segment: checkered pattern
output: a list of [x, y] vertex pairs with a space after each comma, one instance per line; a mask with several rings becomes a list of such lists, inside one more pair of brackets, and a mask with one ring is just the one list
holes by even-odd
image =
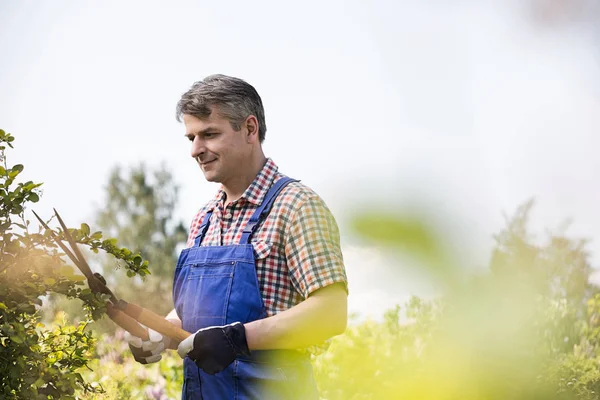
[[[273, 315], [290, 308], [305, 299], [313, 291], [337, 282], [347, 284], [347, 280], [340, 247], [338, 227], [331, 213], [321, 198], [309, 188], [299, 182], [291, 182], [281, 192], [275, 201], [269, 215], [258, 227], [251, 239], [255, 252], [257, 273], [261, 291], [268, 316]], [[264, 198], [271, 185], [283, 176], [270, 158], [256, 178], [239, 199], [224, 208], [225, 193], [221, 187], [216, 197], [201, 209], [192, 221], [187, 247], [193, 246], [201, 224], [207, 212], [213, 210], [209, 228], [201, 244], [203, 246], [214, 246], [238, 244], [242, 235], [245, 225]]]

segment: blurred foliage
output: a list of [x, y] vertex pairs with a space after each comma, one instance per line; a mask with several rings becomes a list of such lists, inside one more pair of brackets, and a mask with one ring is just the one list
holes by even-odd
[[[19, 164], [9, 166], [6, 154], [7, 147], [13, 148], [14, 136], [0, 129], [0, 399], [74, 399], [78, 393], [101, 391], [101, 387], [85, 382], [80, 371], [87, 366], [93, 351], [94, 339], [86, 328], [91, 321], [101, 317], [106, 309], [104, 296], [94, 294], [84, 285], [85, 277], [74, 273], [73, 268], [62, 261], [62, 256], [48, 231], [31, 232], [30, 222], [26, 215], [26, 205], [39, 202], [41, 183], [17, 181], [25, 167]], [[143, 276], [148, 273], [148, 264], [140, 255], [118, 246], [115, 239], [104, 239], [101, 232], [91, 233], [88, 224], [81, 224], [80, 229], [68, 229], [76, 241], [86, 245], [95, 252], [101, 249], [121, 260], [130, 276]], [[84, 311], [82, 321], [71, 325], [64, 320], [55, 321], [49, 328], [40, 322], [40, 310], [42, 299], [50, 294], [59, 294], [71, 299], [80, 299], [79, 306]], [[62, 238], [63, 233], [58, 229], [55, 234]]]
[[[464, 279], [453, 279], [439, 298], [431, 302], [414, 299], [402, 309], [397, 308], [387, 312], [384, 322], [366, 322], [349, 328], [345, 334], [335, 338], [328, 354], [315, 360], [315, 368], [323, 399], [377, 399], [381, 398], [432, 399], [600, 399], [598, 390], [600, 381], [598, 335], [600, 297], [589, 283], [590, 267], [584, 241], [574, 240], [559, 234], [549, 234], [544, 244], [535, 243], [527, 230], [528, 218], [533, 205], [532, 200], [519, 208], [513, 217], [507, 219], [507, 227], [495, 237], [496, 243], [488, 269]], [[390, 215], [370, 215], [358, 216], [354, 227], [368, 239], [421, 256], [432, 276], [464, 275], [464, 271], [445, 261], [449, 259], [431, 239], [435, 236], [428, 228], [412, 218]]]

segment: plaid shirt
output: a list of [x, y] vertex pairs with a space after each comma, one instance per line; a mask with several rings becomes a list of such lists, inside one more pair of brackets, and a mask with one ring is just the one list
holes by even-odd
[[[290, 182], [279, 194], [267, 218], [259, 225], [251, 239], [255, 251], [256, 267], [259, 285], [268, 316], [272, 316], [301, 302], [316, 290], [337, 282], [348, 285], [339, 240], [339, 231], [334, 218], [322, 199], [312, 190], [299, 182]], [[226, 195], [222, 187], [218, 192], [215, 198], [206, 204], [196, 215], [191, 224], [187, 247], [192, 247], [206, 212], [213, 210], [208, 230], [201, 244], [203, 246], [217, 246], [239, 244], [245, 225], [264, 198], [271, 185], [283, 176], [276, 165], [271, 159], [267, 159], [266, 164], [240, 198], [224, 207]]]

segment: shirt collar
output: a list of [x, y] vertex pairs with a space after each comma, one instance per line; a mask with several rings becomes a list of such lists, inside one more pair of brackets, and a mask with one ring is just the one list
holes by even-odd
[[[273, 162], [271, 158], [268, 158], [265, 164], [254, 180], [244, 192], [240, 199], [244, 199], [249, 202], [257, 206], [261, 204], [273, 182], [278, 172], [278, 166]], [[215, 198], [215, 207], [220, 204], [223, 205], [225, 197], [225, 193], [223, 187], [221, 186]]]

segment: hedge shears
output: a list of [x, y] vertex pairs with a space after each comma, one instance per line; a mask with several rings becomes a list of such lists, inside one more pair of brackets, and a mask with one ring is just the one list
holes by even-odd
[[162, 334], [169, 337], [178, 343], [182, 341], [192, 334], [176, 326], [161, 316], [149, 310], [116, 297], [114, 293], [107, 287], [105, 279], [98, 273], [93, 273], [87, 262], [83, 256], [65, 224], [55, 208], [54, 212], [62, 229], [64, 235], [73, 251], [69, 250], [66, 246], [51, 228], [33, 211], [34, 215], [46, 230], [49, 231], [53, 239], [63, 251], [74, 263], [87, 279], [88, 285], [92, 292], [105, 294], [109, 296], [109, 302], [106, 303], [108, 317], [122, 328], [131, 334], [140, 338], [145, 341], [149, 339], [148, 332], [141, 324]]

